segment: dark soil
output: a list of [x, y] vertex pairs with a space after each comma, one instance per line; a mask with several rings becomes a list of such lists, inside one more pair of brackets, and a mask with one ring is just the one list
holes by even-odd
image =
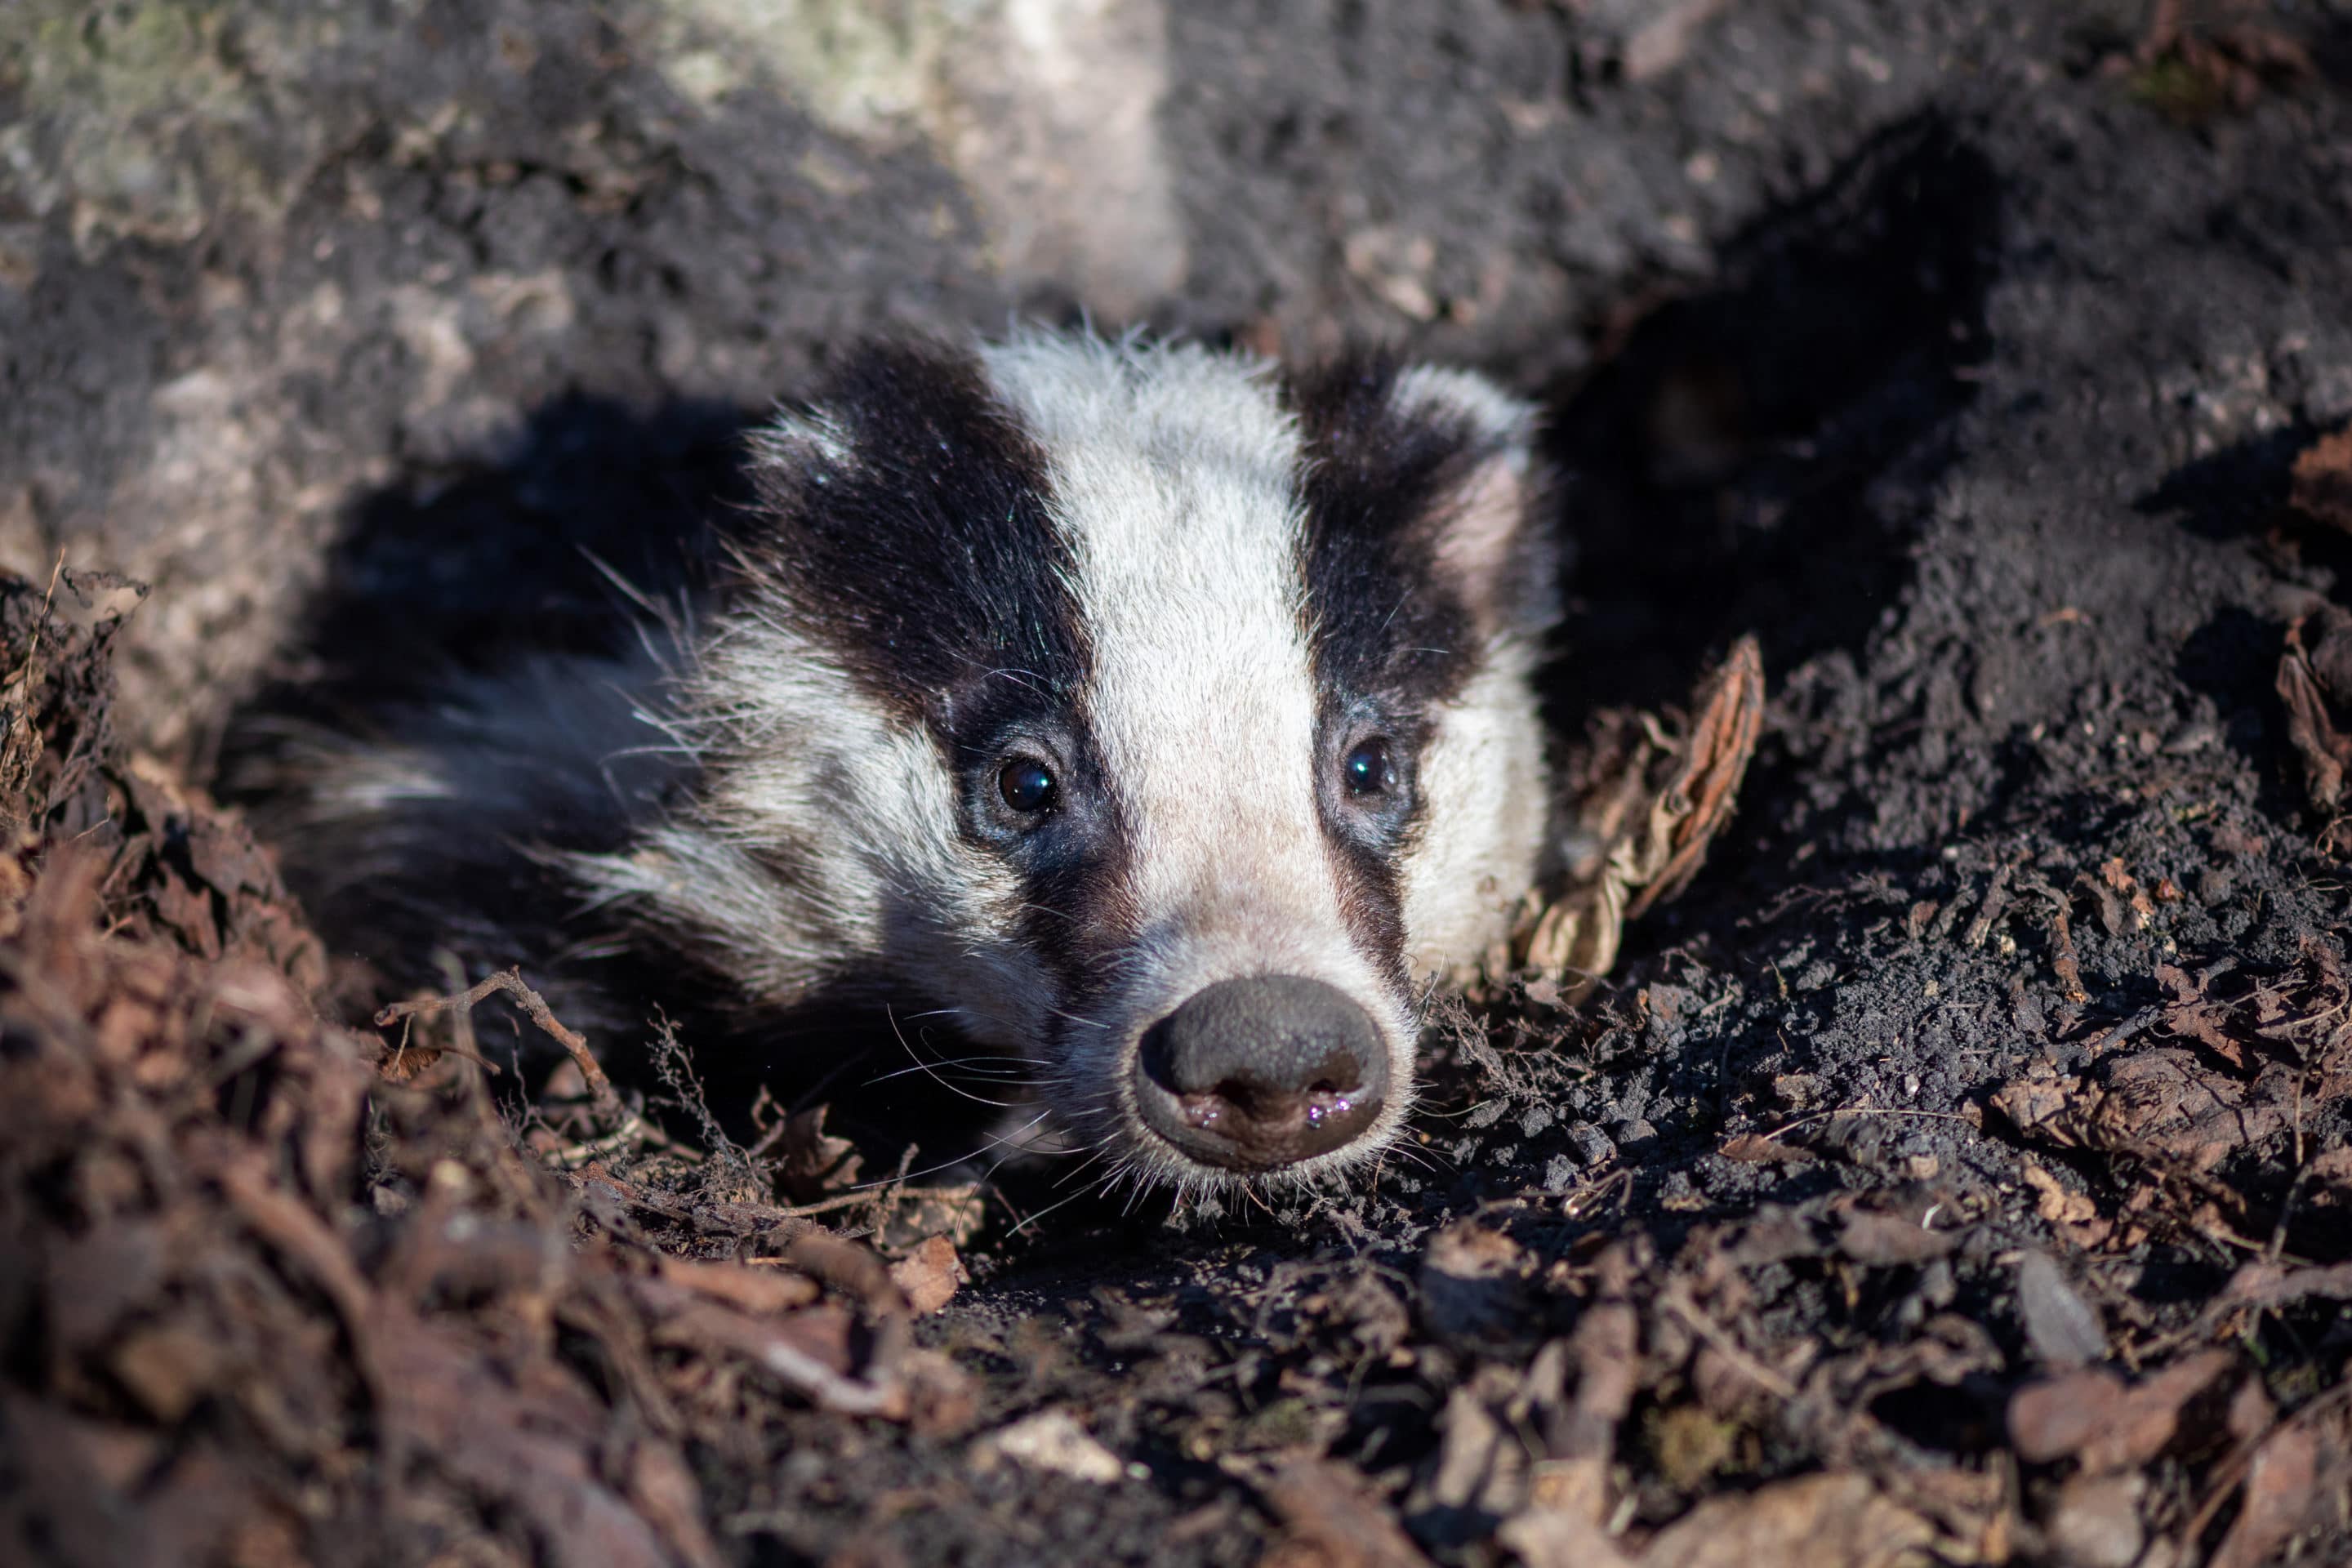
[[[62, 32], [1, 24], [0, 294], [0, 543], [26, 571], [0, 612], [0, 1540], [25, 1561], [1619, 1563], [2343, 1562], [2352, 1557], [2352, 577], [2342, 502], [2352, 390], [2352, 22], [2326, 7], [1804, 4], [1171, 7], [1160, 118], [1188, 261], [1160, 324], [1299, 352], [1383, 335], [1543, 392], [1572, 489], [1571, 636], [1547, 696], [1564, 739], [1613, 707], [1662, 707], [1740, 635], [1762, 639], [1773, 700], [1738, 816], [1690, 890], [1633, 928], [1616, 973], [1580, 1007], [1532, 974], [1449, 1006], [1429, 1039], [1429, 1105], [1377, 1180], [1276, 1211], [1064, 1206], [1051, 1171], [865, 1193], [901, 1155], [759, 1103], [703, 1108], [692, 1037], [590, 1040], [656, 1066], [614, 1101], [567, 1071], [519, 1082], [505, 1002], [375, 1027], [315, 1014], [330, 967], [261, 847], [199, 787], [238, 708], [361, 705], [436, 658], [586, 633], [601, 595], [575, 544], [643, 572], [734, 491], [733, 434], [848, 333], [890, 323], [959, 329], [1094, 302], [1051, 274], [993, 269], [982, 217], [918, 142], [877, 152], [764, 90], [688, 113], [635, 12], [507, 2], [305, 30], [257, 4], [204, 37], [231, 97], [123, 113], [192, 169], [205, 221], [180, 226], [172, 185], [107, 185], [41, 62], [134, 58], [146, 10]], [[58, 545], [152, 588], [47, 569]]]

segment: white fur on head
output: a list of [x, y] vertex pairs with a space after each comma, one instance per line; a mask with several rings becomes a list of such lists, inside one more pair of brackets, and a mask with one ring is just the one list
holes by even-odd
[[[1131, 830], [1128, 887], [1142, 931], [1108, 1011], [1069, 1037], [1076, 1053], [1063, 1075], [1093, 1088], [1093, 1119], [1136, 1126], [1129, 1068], [1142, 1031], [1210, 983], [1248, 974], [1287, 973], [1324, 981], [1361, 1005], [1378, 1024], [1390, 1057], [1389, 1092], [1380, 1125], [1324, 1164], [1351, 1163], [1389, 1141], [1409, 1105], [1416, 1029], [1411, 1014], [1349, 938], [1336, 869], [1317, 811], [1317, 690], [1307, 638], [1295, 482], [1301, 457], [1295, 424], [1279, 404], [1270, 365], [1188, 346], [1150, 347], [1034, 335], [982, 353], [992, 384], [1047, 454], [1057, 522], [1070, 539], [1097, 669], [1087, 713]], [[1203, 1180], [1218, 1177], [1166, 1150], [1138, 1149], [1138, 1158]]]

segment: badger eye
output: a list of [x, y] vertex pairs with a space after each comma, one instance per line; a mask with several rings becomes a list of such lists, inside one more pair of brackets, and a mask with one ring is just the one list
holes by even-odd
[[1052, 805], [1057, 791], [1053, 774], [1041, 763], [1033, 758], [1022, 757], [1010, 760], [1001, 769], [998, 777], [999, 792], [1006, 805], [1014, 811], [1024, 815], [1041, 812]]
[[1384, 739], [1373, 738], [1359, 742], [1346, 756], [1341, 766], [1346, 785], [1350, 795], [1361, 796], [1386, 794], [1393, 789], [1397, 782], [1395, 766], [1389, 744]]

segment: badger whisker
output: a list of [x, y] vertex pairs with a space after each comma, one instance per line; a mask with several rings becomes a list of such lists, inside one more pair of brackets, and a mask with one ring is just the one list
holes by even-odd
[[943, 1060], [934, 1064], [918, 1064], [878, 1075], [865, 1080], [865, 1087], [871, 1087], [919, 1073], [956, 1069], [981, 1079], [1010, 1083], [1016, 1086], [1033, 1082], [1018, 1067], [984, 1067], [972, 1065], [1002, 1060], [992, 1056]]
[[1088, 1195], [1087, 1191], [1083, 1190], [1058, 1200], [1034, 1214], [1023, 1219], [1015, 1225], [1008, 1234], [1017, 1236], [1060, 1209], [1078, 1201]]
[[1110, 1145], [1107, 1141], [1093, 1146], [1087, 1159], [1062, 1173], [1053, 1184], [1058, 1189], [1083, 1175], [1087, 1171], [1104, 1159], [1110, 1152]]
[[[1022, 1133], [1036, 1126], [1050, 1115], [1050, 1110], [1041, 1110], [1036, 1117], [1006, 1133], [992, 1135], [984, 1139], [980, 1148], [950, 1158], [928, 1167], [858, 1184], [850, 1190], [866, 1191], [887, 1187], [951, 1169], [977, 1157], [982, 1152], [1009, 1144]], [[1008, 1158], [1027, 1151], [1014, 1149]], [[987, 1175], [992, 1175], [997, 1166], [992, 1166]]]
[[920, 1071], [951, 1092], [968, 1100], [999, 1109], [1013, 1109], [1013, 1102], [995, 1100], [973, 1093], [950, 1081], [931, 1064], [922, 1061], [898, 1026], [896, 1018], [886, 1005], [885, 1014], [890, 1024], [893, 1033], [914, 1064], [911, 1069]]

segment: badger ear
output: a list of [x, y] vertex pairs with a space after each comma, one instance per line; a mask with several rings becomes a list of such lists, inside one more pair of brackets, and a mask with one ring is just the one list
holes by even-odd
[[1451, 454], [1432, 472], [1423, 521], [1424, 543], [1436, 572], [1459, 595], [1480, 632], [1486, 637], [1539, 637], [1558, 620], [1558, 544], [1554, 522], [1555, 488], [1534, 449], [1538, 416], [1533, 405], [1508, 395], [1482, 376], [1458, 371], [1419, 366], [1398, 374], [1388, 400], [1391, 416], [1450, 443]]

